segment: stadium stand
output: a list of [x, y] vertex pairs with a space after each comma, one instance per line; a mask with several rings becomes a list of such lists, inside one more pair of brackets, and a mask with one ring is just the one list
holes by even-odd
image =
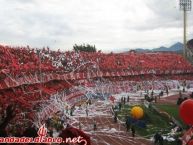
[[[150, 81], [157, 81], [157, 86], [164, 88], [165, 86], [165, 82], [159, 85], [163, 80], [175, 80], [179, 81], [188, 80], [193, 80], [193, 66], [180, 55], [173, 53], [138, 53], [132, 52], [116, 54], [112, 53], [107, 54], [100, 52], [80, 52], [69, 51], [65, 52], [57, 51], [53, 51], [48, 48], [38, 49], [27, 47], [12, 47], [0, 45], [0, 111], [2, 115], [7, 107], [12, 104], [16, 104], [17, 108], [14, 113], [17, 114], [16, 120], [28, 119], [34, 120], [36, 112], [40, 111], [42, 103], [46, 104], [56, 93], [57, 95], [64, 94], [71, 94], [73, 86], [84, 86], [96, 88], [96, 91], [100, 91], [107, 84], [110, 86], [106, 90], [107, 93], [118, 93], [123, 90], [128, 91], [135, 90], [135, 88], [138, 84], [137, 82], [149, 81], [149, 84], [144, 82], [144, 89], [152, 89], [152, 84]], [[68, 96], [68, 100], [73, 99], [78, 93]], [[103, 87], [98, 87], [97, 85], [101, 85]], [[83, 94], [81, 91], [79, 94]]]

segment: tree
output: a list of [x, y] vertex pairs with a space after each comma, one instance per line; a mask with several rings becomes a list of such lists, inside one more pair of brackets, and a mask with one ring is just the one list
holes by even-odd
[[73, 47], [74, 51], [78, 52], [77, 51], [91, 52], [96, 52], [96, 48], [95, 45], [89, 45], [91, 44], [84, 45], [86, 44], [81, 45], [83, 44], [79, 45], [75, 44]]

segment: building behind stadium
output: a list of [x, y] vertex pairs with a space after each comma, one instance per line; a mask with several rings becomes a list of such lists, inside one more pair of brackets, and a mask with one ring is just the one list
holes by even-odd
[[187, 44], [187, 49], [188, 47], [187, 52], [187, 57], [189, 60], [189, 62], [190, 60], [193, 65], [193, 39], [192, 39], [188, 41]]

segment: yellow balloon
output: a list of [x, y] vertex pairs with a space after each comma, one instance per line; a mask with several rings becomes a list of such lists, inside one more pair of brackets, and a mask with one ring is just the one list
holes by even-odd
[[133, 118], [138, 119], [142, 118], [144, 114], [144, 112], [142, 108], [138, 106], [136, 106], [131, 109], [131, 114]]

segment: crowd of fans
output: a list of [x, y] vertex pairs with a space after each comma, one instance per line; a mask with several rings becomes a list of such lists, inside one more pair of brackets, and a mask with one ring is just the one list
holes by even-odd
[[[84, 76], [84, 80], [82, 84], [80, 80], [68, 80], [70, 83], [63, 80], [54, 74], [70, 74], [72, 72], [76, 73], [87, 72], [96, 73], [96, 71], [100, 71], [105, 76], [109, 83], [114, 82], [115, 85], [124, 80], [130, 81], [153, 80], [165, 80], [169, 79], [178, 80], [191, 80], [191, 77], [193, 69], [192, 65], [181, 56], [173, 53], [138, 53], [132, 52], [116, 54], [112, 53], [107, 54], [100, 52], [77, 52], [73, 51], [61, 52], [60, 50], [56, 51], [53, 51], [48, 48], [38, 49], [33, 49], [28, 46], [26, 47], [14, 47], [4, 46], [0, 45], [0, 98], [1, 102], [6, 102], [8, 97], [10, 102], [17, 98], [17, 102], [21, 102], [29, 99], [34, 101], [42, 96], [48, 96], [57, 92], [63, 89], [69, 88], [70, 84], [76, 85], [80, 85], [94, 86], [95, 82], [89, 82], [90, 78], [86, 78], [89, 76]], [[46, 74], [53, 74], [54, 78], [46, 80]], [[181, 74], [176, 74], [175, 75], [169, 74], [174, 71], [181, 71]], [[163, 71], [167, 71], [170, 73], [166, 75], [164, 73], [162, 74]], [[139, 75], [135, 72], [143, 72], [143, 75]], [[29, 80], [24, 83], [22, 83], [22, 80]], [[149, 72], [153, 72], [151, 75], [145, 72]], [[103, 83], [99, 77], [99, 83]], [[13, 83], [12, 85], [8, 86], [9, 82]], [[33, 93], [26, 93], [25, 94], [26, 90]], [[132, 72], [130, 76], [128, 72]], [[23, 103], [27, 106], [28, 103]], [[96, 78], [91, 79], [97, 79], [98, 75]]]
[[[38, 49], [32, 49], [28, 47], [16, 47], [12, 48], [7, 46], [0, 45], [0, 88], [3, 89], [16, 86], [23, 85], [21, 81], [18, 85], [17, 79], [26, 78], [30, 76], [33, 78], [37, 77], [38, 82], [39, 81], [43, 82], [48, 74], [58, 74], [60, 75], [74, 73], [85, 73], [87, 76], [87, 72], [91, 73], [93, 77], [103, 76], [107, 77], [120, 76], [133, 76], [142, 74], [147, 76], [151, 73], [159, 75], [164, 74], [182, 74], [186, 73], [191, 74], [193, 73], [193, 69], [192, 65], [181, 56], [173, 53], [136, 53], [134, 52], [118, 54], [112, 54], [114, 53], [107, 54], [99, 52], [77, 52], [71, 51], [64, 52], [56, 51], [52, 51], [48, 48]], [[7, 77], [8, 82], [12, 81], [12, 85], [10, 87], [5, 81]], [[100, 71], [101, 76], [95, 73]], [[52, 80], [58, 79], [55, 75]], [[34, 79], [28, 80], [28, 84]], [[70, 79], [73, 77], [67, 77]], [[39, 83], [37, 82], [31, 82], [34, 83]], [[13, 83], [17, 82], [17, 84]], [[61, 79], [62, 77], [58, 78]]]
[[181, 56], [173, 53], [133, 53], [135, 52], [130, 53], [116, 54], [113, 53], [107, 54], [99, 52], [82, 52], [66, 51], [68, 52], [52, 51], [48, 48], [38, 49], [32, 49], [28, 47], [17, 48], [17, 47], [13, 48], [5, 46], [0, 46], [0, 70], [4, 72], [9, 72], [10, 74], [18, 76], [24, 73], [33, 73], [41, 71], [42, 72], [53, 72], [64, 73], [74, 71], [79, 71], [77, 72], [85, 71], [87, 64], [91, 63], [95, 63], [99, 68], [102, 71], [143, 71], [145, 72], [150, 70], [159, 71], [183, 70], [184, 71], [188, 70], [192, 70], [193, 67]]

